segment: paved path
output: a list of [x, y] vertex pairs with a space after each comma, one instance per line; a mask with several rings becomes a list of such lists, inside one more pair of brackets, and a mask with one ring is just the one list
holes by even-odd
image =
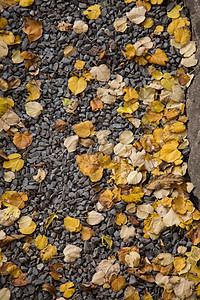
[[186, 0], [186, 3], [190, 10], [190, 16], [192, 24], [192, 31], [193, 35], [192, 40], [196, 41], [197, 47], [196, 58], [199, 60], [198, 67], [194, 72], [195, 76], [193, 81], [189, 89], [187, 96], [187, 114], [189, 118], [188, 130], [188, 134], [190, 145], [191, 150], [188, 164], [189, 170], [189, 174], [191, 178], [192, 183], [195, 185], [194, 194], [198, 199], [199, 206], [200, 208], [200, 0]]

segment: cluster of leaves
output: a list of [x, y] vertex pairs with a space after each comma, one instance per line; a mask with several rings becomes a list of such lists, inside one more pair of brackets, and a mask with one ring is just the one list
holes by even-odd
[[[74, 135], [66, 137], [64, 144], [68, 152], [74, 152], [80, 144], [86, 148], [94, 146], [98, 139], [99, 151], [95, 153], [76, 155], [76, 161], [81, 172], [93, 182], [100, 182], [105, 169], [110, 174], [109, 187], [98, 194], [98, 202], [95, 209], [86, 213], [87, 226], [83, 226], [79, 219], [67, 215], [64, 221], [65, 228], [73, 234], [80, 232], [83, 241], [89, 241], [95, 234], [93, 227], [104, 221], [103, 212], [107, 213], [119, 201], [127, 202], [126, 211], [117, 213], [114, 221], [120, 228], [120, 237], [125, 243], [136, 236], [136, 228], [141, 224], [138, 220], [144, 219], [144, 238], [157, 239], [165, 229], [174, 226], [180, 226], [188, 231], [187, 236], [194, 244], [189, 253], [185, 247], [178, 247], [178, 256], [173, 256], [166, 252], [160, 253], [151, 264], [146, 257], [141, 257], [138, 247], [123, 247], [118, 252], [118, 263], [115, 256], [110, 256], [99, 263], [90, 285], [80, 284], [88, 292], [98, 285], [111, 289], [115, 292], [125, 289], [125, 300], [140, 299], [137, 289], [127, 285], [125, 277], [120, 275], [120, 264], [126, 265], [128, 273], [148, 282], [153, 282], [164, 288], [162, 299], [193, 299], [200, 295], [200, 270], [198, 263], [200, 256], [198, 245], [200, 241], [200, 213], [189, 199], [193, 186], [190, 182], [186, 182], [184, 178], [187, 168], [181, 152], [188, 145], [186, 125], [187, 118], [184, 114], [185, 104], [185, 91], [194, 77], [186, 69], [197, 64], [195, 56], [196, 47], [195, 42], [191, 41], [190, 23], [182, 13], [182, 7], [174, 3], [167, 15], [172, 21], [166, 29], [171, 38], [171, 45], [180, 50], [182, 68], [177, 69], [176, 75], [165, 72], [164, 68], [169, 59], [164, 51], [160, 48], [155, 49], [154, 36], [162, 34], [164, 26], [156, 26], [152, 36], [139, 39], [134, 45], [128, 44], [121, 51], [126, 63], [132, 60], [139, 65], [148, 66], [148, 70], [152, 77], [152, 83], [140, 89], [125, 85], [122, 76], [116, 74], [115, 80], [110, 80], [111, 72], [105, 63], [87, 69], [85, 61], [77, 60], [74, 65], [75, 71], [68, 82], [68, 88], [76, 96], [80, 96], [94, 80], [99, 84], [95, 98], [91, 101], [90, 106], [94, 112], [107, 105], [111, 105], [122, 96], [125, 104], [116, 110], [136, 128], [142, 127], [144, 136], [135, 137], [132, 131], [125, 131], [120, 135], [118, 144], [110, 143], [107, 137], [111, 134], [111, 130], [96, 130], [91, 121], [85, 121], [73, 126]], [[37, 224], [28, 216], [19, 217], [29, 197], [24, 193], [13, 191], [7, 191], [0, 198], [1, 206], [6, 207], [0, 210], [0, 225], [9, 227], [17, 220], [21, 235], [8, 236], [2, 231], [0, 237], [0, 246], [34, 233]], [[14, 64], [25, 63], [25, 67], [32, 77], [26, 85], [28, 95], [25, 106], [26, 114], [32, 117], [38, 117], [43, 109], [39, 101], [41, 90], [41, 82], [35, 78], [39, 72], [38, 64], [40, 57], [29, 50], [21, 53], [18, 49], [11, 57]], [[14, 101], [9, 98], [0, 98], [0, 130], [13, 137], [13, 144], [20, 149], [24, 149], [32, 143], [33, 137], [27, 130], [21, 133], [20, 128], [25, 128], [17, 114], [13, 111]], [[155, 25], [152, 18], [146, 17], [152, 5], [161, 5], [164, 0], [124, 0], [127, 4], [135, 2], [136, 7], [126, 13], [126, 17], [116, 19], [113, 25], [117, 32], [122, 33], [126, 31], [130, 23], [149, 28]], [[57, 253], [57, 247], [48, 243], [47, 237], [40, 235], [34, 238], [25, 238], [24, 251], [28, 251], [29, 247], [34, 244], [40, 251], [41, 260], [45, 262], [55, 257]], [[10, 275], [10, 282], [15, 286], [26, 285], [28, 281], [25, 274], [12, 262], [7, 262], [4, 254], [0, 252], [0, 275]], [[8, 47], [22, 43], [21, 38], [5, 30], [8, 23], [5, 18], [0, 18], [0, 58], [5, 58], [8, 54]], [[23, 168], [24, 162], [19, 153], [14, 153], [8, 156], [1, 151], [0, 156], [4, 168], [10, 170], [3, 175], [6, 181], [11, 182], [15, 177], [14, 172]], [[27, 35], [30, 42], [38, 40], [42, 35], [42, 22], [26, 17], [23, 30]], [[76, 34], [87, 34], [88, 26], [83, 20], [75, 20], [73, 25], [62, 21], [56, 28], [62, 32], [73, 30]], [[63, 249], [64, 263], [73, 263], [81, 256], [82, 248], [69, 244]], [[22, 84], [19, 78], [13, 78], [8, 81], [0, 78], [0, 89], [4, 91], [17, 88]], [[48, 271], [55, 281], [64, 277], [64, 265], [55, 262]], [[101, 14], [101, 6], [96, 4], [87, 8], [83, 14], [87, 19], [96, 20]], [[60, 291], [65, 298], [69, 298], [75, 293], [74, 282], [67, 282], [60, 285]], [[1, 9], [19, 4], [23, 7], [31, 5], [35, 0], [1, 1]], [[63, 103], [67, 112], [73, 114], [79, 103], [78, 99], [64, 98]], [[33, 179], [40, 184], [45, 179], [47, 172], [38, 168], [38, 173]], [[113, 239], [102, 234], [102, 245], [112, 250]], [[42, 285], [42, 289], [55, 297], [56, 289], [47, 283]], [[68, 124], [60, 119], [54, 128], [59, 132], [63, 132]], [[70, 57], [76, 50], [71, 44], [64, 49], [64, 57]], [[48, 229], [54, 219], [59, 217], [52, 212], [43, 225]], [[145, 107], [145, 113], [141, 120], [135, 117], [135, 112]], [[145, 204], [144, 195], [157, 197], [157, 201]], [[6, 299], [10, 298], [9, 289], [1, 289], [0, 294]], [[101, 61], [107, 52], [101, 49], [97, 54]], [[145, 300], [154, 299], [146, 290], [143, 296]], [[154, 65], [163, 67], [163, 71], [156, 70]], [[154, 278], [153, 271], [159, 272]], [[165, 244], [160, 245], [165, 251]], [[102, 87], [101, 82], [108, 84]]]

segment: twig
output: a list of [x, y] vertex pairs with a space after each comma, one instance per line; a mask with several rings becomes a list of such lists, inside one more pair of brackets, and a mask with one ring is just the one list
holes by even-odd
[[84, 33], [84, 34], [88, 40], [92, 43], [92, 40], [87, 36], [85, 32]]

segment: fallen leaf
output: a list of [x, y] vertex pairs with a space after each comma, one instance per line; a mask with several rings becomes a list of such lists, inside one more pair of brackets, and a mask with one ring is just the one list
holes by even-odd
[[82, 70], [84, 68], [85, 64], [85, 62], [80, 60], [76, 60], [76, 62], [74, 66], [77, 70]]
[[[20, 50], [18, 50], [14, 52], [12, 56], [12, 60], [14, 64], [18, 64], [23, 62], [24, 60], [24, 59], [21, 55], [21, 54]], [[0, 44], [1, 46], [1, 42]]]
[[23, 7], [27, 7], [33, 4], [34, 2], [34, 0], [20, 0], [19, 3], [20, 6]]
[[104, 216], [101, 214], [95, 211], [90, 211], [92, 212], [88, 212], [87, 223], [90, 225], [96, 225], [100, 223], [104, 220]]
[[64, 56], [67, 57], [71, 56], [75, 51], [76, 51], [74, 47], [70, 45], [71, 46], [67, 46], [64, 50]]
[[50, 284], [49, 283], [46, 283], [42, 284], [42, 290], [47, 292], [50, 293], [53, 297], [54, 298], [55, 298], [56, 292], [56, 288]]
[[117, 32], [123, 32], [121, 33], [125, 32], [126, 28], [127, 30], [127, 19], [125, 18], [119, 18], [115, 19], [115, 20], [113, 24], [114, 27]]
[[174, 38], [176, 42], [182, 44], [180, 45], [184, 46], [190, 41], [191, 37], [191, 32], [189, 28], [185, 26], [183, 27], [177, 28], [174, 33]]
[[79, 104], [79, 103], [78, 99], [74, 98], [73, 97], [70, 101], [70, 103], [66, 109], [66, 112], [69, 113], [74, 113], [77, 108]]
[[89, 239], [93, 236], [95, 236], [94, 231], [89, 227], [83, 226], [81, 232], [82, 235], [81, 238], [83, 241], [86, 241], [91, 240]]
[[41, 250], [41, 255], [40, 253], [41, 258], [44, 262], [44, 260], [49, 260], [54, 256], [57, 254], [57, 250], [56, 246], [54, 246], [50, 244], [48, 244], [47, 247], [46, 247]]
[[143, 219], [147, 218], [149, 214], [153, 214], [154, 210], [152, 206], [149, 204], [145, 204], [137, 206], [137, 210], [136, 214], [138, 218]]
[[133, 23], [138, 24], [142, 23], [145, 19], [146, 8], [145, 10], [144, 6], [140, 6], [142, 7], [134, 8], [130, 11], [126, 13], [127, 16], [129, 20]]
[[138, 266], [140, 262], [140, 257], [139, 253], [138, 253], [135, 251], [131, 251], [129, 254], [125, 255], [125, 261], [128, 266], [132, 268], [134, 267], [138, 267]]
[[115, 223], [120, 226], [126, 224], [127, 222], [127, 218], [125, 214], [121, 212], [116, 214]]
[[66, 282], [66, 283], [61, 285], [59, 289], [61, 293], [62, 292], [65, 294], [63, 294], [65, 298], [69, 298], [74, 294], [75, 290], [73, 282]]
[[125, 52], [122, 50], [121, 50], [125, 58], [130, 59], [134, 57], [136, 52], [135, 49], [135, 47], [133, 45], [129, 44], [127, 44], [125, 48], [126, 52]]
[[26, 100], [27, 102], [30, 101], [36, 100], [40, 98], [40, 88], [41, 82], [39, 80], [35, 81], [36, 80], [30, 80], [26, 86], [29, 96]]
[[175, 19], [179, 17], [180, 16], [180, 12], [182, 9], [182, 7], [181, 6], [176, 4], [168, 13], [167, 11], [167, 16], [170, 18]]
[[72, 245], [68, 244], [64, 249], [63, 251], [64, 257], [65, 255], [64, 260], [65, 262], [70, 263], [76, 261], [80, 256], [82, 250], [81, 248], [74, 245]]
[[38, 171], [37, 175], [33, 176], [33, 178], [36, 182], [41, 183], [45, 178], [47, 174], [47, 171], [46, 171], [42, 169], [38, 169]]
[[47, 247], [48, 243], [48, 240], [46, 236], [38, 235], [35, 240], [35, 246], [40, 250], [41, 250]]
[[14, 224], [15, 221], [19, 218], [21, 211], [15, 206], [9, 206], [8, 208], [1, 210], [0, 211], [0, 225], [5, 226], [9, 226], [13, 224]]
[[132, 226], [128, 227], [127, 225], [123, 225], [120, 232], [120, 238], [123, 239], [124, 242], [128, 242], [129, 239], [135, 237], [136, 231], [135, 233], [135, 228]]
[[42, 35], [43, 30], [42, 29], [42, 21], [38, 21], [34, 19], [28, 18], [30, 17], [24, 17], [25, 21], [23, 30], [28, 36], [29, 41], [32, 42], [33, 42], [39, 39]]
[[70, 78], [68, 82], [68, 86], [72, 93], [75, 95], [82, 93], [86, 88], [87, 87], [87, 83], [83, 77], [77, 78], [79, 77], [74, 76]]
[[41, 104], [35, 101], [31, 101], [25, 104], [25, 106], [26, 114], [32, 117], [36, 117], [40, 115], [42, 110], [43, 110], [43, 108]]
[[127, 178], [127, 180], [128, 184], [132, 184], [135, 185], [139, 183], [142, 179], [142, 174], [141, 172], [133, 171], [131, 172], [130, 172]]
[[196, 52], [196, 43], [195, 41], [191, 41], [189, 42], [184, 46], [180, 49], [180, 54], [184, 56], [185, 57], [189, 57]]
[[90, 105], [92, 109], [92, 111], [97, 111], [103, 109], [103, 104], [101, 100], [97, 98], [94, 98], [94, 99], [90, 101]]
[[85, 122], [81, 122], [77, 124], [76, 124], [72, 127], [74, 131], [79, 137], [84, 138], [93, 136], [95, 132], [94, 133], [95, 129], [95, 128], [93, 124], [91, 123], [93, 122], [87, 121], [83, 121]]
[[80, 19], [79, 21], [75, 21], [73, 27], [74, 32], [78, 34], [85, 33], [88, 31], [88, 25], [82, 21]]
[[64, 22], [66, 21], [61, 21], [63, 22], [60, 22], [56, 28], [57, 29], [61, 31], [62, 32], [69, 32], [71, 30], [72, 26], [72, 24]]
[[78, 135], [72, 135], [74, 136], [70, 136], [66, 138], [64, 142], [64, 146], [66, 147], [68, 152], [72, 152], [76, 151], [78, 145], [79, 139]]
[[8, 23], [7, 19], [6, 19], [2, 17], [0, 17], [0, 29], [5, 29], [8, 24]]
[[82, 226], [79, 219], [73, 218], [69, 216], [67, 216], [64, 220], [64, 224], [65, 228], [71, 232], [79, 232], [82, 228]]
[[117, 277], [117, 275], [116, 274], [112, 274], [109, 279], [109, 282], [113, 291], [116, 292], [117, 292], [125, 288], [126, 284], [126, 281], [124, 277], [122, 276]]
[[101, 14], [101, 6], [97, 4], [93, 5], [87, 8], [83, 13], [85, 15], [86, 15], [87, 18], [93, 20], [98, 18]]
[[26, 131], [23, 133], [15, 133], [13, 140], [14, 145], [20, 149], [24, 149], [28, 147], [32, 142], [33, 140], [33, 136], [30, 132]]
[[97, 67], [97, 66], [91, 68], [90, 73], [93, 78], [98, 81], [107, 81], [111, 78], [110, 77], [111, 74], [109, 69], [105, 64], [101, 64], [101, 65]]
[[7, 171], [9, 172], [5, 172], [4, 175], [4, 180], [7, 182], [12, 182], [13, 179], [15, 179], [15, 174], [11, 171]]
[[57, 213], [51, 213], [48, 215], [50, 215], [47, 219], [44, 225], [45, 228], [48, 228], [56, 217], [57, 218], [59, 217], [55, 214]]
[[78, 165], [80, 170], [84, 175], [89, 176], [91, 181], [93, 182], [97, 182], [98, 181], [102, 178], [103, 174], [103, 168], [99, 163], [99, 158], [98, 154], [91, 155], [87, 154], [81, 154], [83, 155], [79, 155], [76, 157], [76, 161]]
[[182, 65], [186, 67], [190, 67], [195, 66], [198, 62], [199, 61], [195, 58], [195, 54], [194, 54], [191, 56], [186, 58], [182, 58], [181, 62], [181, 66]]
[[2, 40], [0, 40], [0, 58], [5, 58], [7, 56], [8, 52], [8, 47], [6, 43]]
[[65, 131], [67, 124], [66, 122], [62, 120], [58, 120], [55, 125], [55, 128], [58, 133], [63, 132]]
[[5, 300], [9, 300], [11, 296], [11, 293], [9, 289], [7, 288], [2, 288], [0, 291], [0, 299]]
[[9, 160], [8, 161], [4, 161], [3, 166], [6, 169], [11, 169], [11, 171], [16, 172], [14, 171], [18, 171], [23, 168], [24, 164], [24, 162], [21, 158], [21, 155], [17, 153], [12, 153], [14, 154], [10, 154], [8, 157]]
[[108, 245], [110, 249], [111, 250], [112, 250], [112, 246], [113, 242], [111, 238], [108, 237], [103, 234], [102, 233], [102, 238], [101, 236], [102, 241], [102, 245], [105, 246], [107, 245], [103, 242], [105, 241]]
[[159, 48], [157, 48], [154, 54], [153, 53], [149, 60], [149, 63], [156, 64], [163, 66], [167, 65], [166, 64], [166, 62], [170, 61], [169, 60], [167, 56], [163, 50]]

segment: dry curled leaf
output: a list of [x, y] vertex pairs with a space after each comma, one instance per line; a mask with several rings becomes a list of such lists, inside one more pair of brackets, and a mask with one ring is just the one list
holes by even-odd
[[65, 255], [64, 260], [65, 262], [70, 263], [76, 261], [80, 256], [82, 250], [81, 248], [74, 245], [69, 245], [71, 244], [67, 245], [63, 251], [64, 257]]
[[127, 16], [129, 20], [133, 23], [138, 24], [142, 23], [145, 19], [146, 8], [145, 10], [144, 6], [140, 6], [142, 7], [135, 8], [134, 7], [131, 11], [126, 13]]
[[32, 117], [36, 117], [40, 115], [42, 110], [43, 110], [43, 108], [41, 104], [35, 101], [31, 101], [25, 104], [25, 106], [26, 114]]
[[85, 33], [88, 31], [88, 25], [82, 21], [80, 19], [79, 21], [75, 21], [73, 27], [74, 32], [78, 34]]
[[28, 36], [29, 41], [32, 42], [33, 42], [39, 39], [42, 35], [43, 30], [42, 29], [42, 21], [38, 21], [34, 19], [28, 18], [30, 17], [25, 17], [25, 22], [23, 30]]
[[108, 67], [104, 64], [101, 64], [103, 65], [93, 67], [91, 68], [90, 73], [93, 78], [98, 81], [108, 81], [110, 78], [111, 73]]
[[33, 178], [36, 182], [41, 183], [45, 178], [47, 174], [47, 171], [46, 171], [42, 169], [38, 169], [38, 171], [37, 175], [34, 175]]
[[62, 32], [69, 32], [71, 30], [72, 26], [72, 24], [64, 22], [66, 21], [61, 21], [63, 22], [60, 22], [56, 28], [57, 29], [61, 31]]
[[101, 214], [95, 211], [92, 211], [88, 213], [87, 223], [90, 225], [96, 225], [100, 223], [104, 220], [104, 216]]
[[127, 19], [125, 18], [119, 18], [115, 19], [115, 20], [113, 25], [116, 31], [119, 32], [125, 32], [125, 31], [127, 28]]
[[66, 122], [62, 120], [58, 120], [55, 125], [55, 128], [58, 133], [63, 132], [65, 131], [67, 124]]
[[43, 291], [47, 291], [49, 293], [54, 297], [52, 298], [55, 298], [56, 292], [56, 288], [50, 284], [49, 283], [45, 283], [43, 284], [42, 285], [42, 289]]

